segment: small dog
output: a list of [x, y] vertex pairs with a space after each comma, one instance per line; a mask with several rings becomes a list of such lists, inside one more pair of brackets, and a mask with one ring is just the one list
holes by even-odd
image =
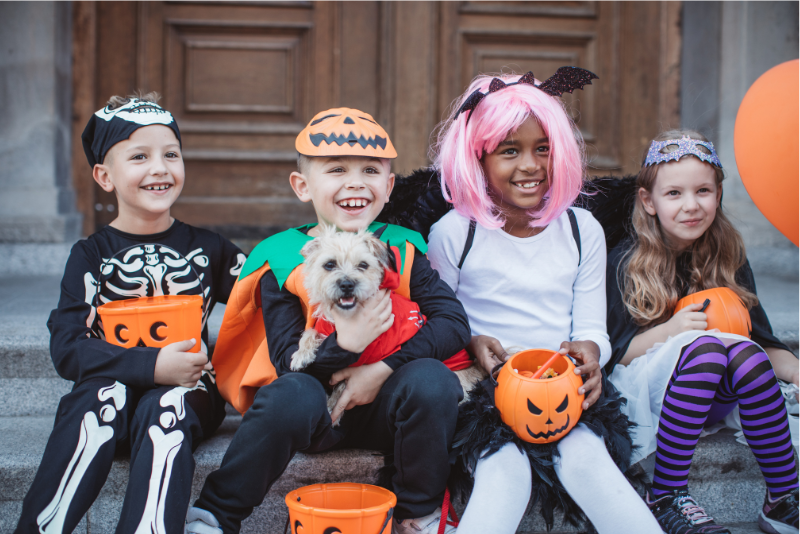
[[[353, 314], [358, 307], [378, 292], [388, 270], [397, 271], [393, 254], [387, 245], [365, 230], [356, 233], [338, 232], [332, 227], [322, 228], [321, 235], [305, 245], [300, 252], [304, 259], [304, 285], [309, 297], [309, 305], [316, 307], [314, 316], [333, 324], [332, 309], [337, 308], [340, 314]], [[294, 371], [299, 371], [315, 361], [317, 349], [326, 337], [313, 328], [305, 330], [300, 339], [298, 349], [292, 356], [290, 367]], [[456, 372], [466, 396], [473, 385], [485, 377], [479, 366], [474, 365]], [[328, 408], [331, 412], [347, 386], [345, 382], [340, 382], [335, 388], [328, 400]], [[417, 329], [425, 322], [419, 319]], [[396, 316], [395, 321], [407, 320]]]

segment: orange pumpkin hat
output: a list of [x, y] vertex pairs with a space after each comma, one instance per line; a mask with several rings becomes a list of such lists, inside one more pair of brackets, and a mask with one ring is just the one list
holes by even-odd
[[313, 157], [324, 156], [356, 156], [395, 159], [397, 154], [386, 131], [368, 114], [358, 110], [349, 108], [335, 108], [318, 113], [296, 138], [295, 147], [300, 154]]

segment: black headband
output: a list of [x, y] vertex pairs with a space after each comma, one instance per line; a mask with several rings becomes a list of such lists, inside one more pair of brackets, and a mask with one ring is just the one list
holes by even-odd
[[93, 168], [95, 164], [102, 164], [107, 153], [114, 145], [129, 138], [134, 131], [142, 127], [153, 125], [163, 125], [172, 129], [180, 144], [181, 136], [176, 122], [171, 114], [153, 102], [133, 98], [127, 103], [113, 110], [107, 106], [92, 115], [81, 137], [84, 150], [89, 164]]
[[[510, 86], [521, 84], [528, 84], [541, 90], [550, 96], [559, 97], [565, 92], [572, 93], [574, 89], [582, 89], [586, 85], [591, 85], [591, 79], [600, 79], [595, 74], [587, 70], [571, 66], [566, 66], [558, 69], [555, 74], [537, 86], [533, 73], [529, 71], [516, 82], [507, 84], [498, 78], [492, 78], [487, 93], [482, 93], [479, 89], [474, 91], [464, 102], [454, 116], [454, 121], [462, 113], [474, 110], [477, 105], [488, 95]], [[471, 112], [467, 117], [467, 123], [472, 116]]]

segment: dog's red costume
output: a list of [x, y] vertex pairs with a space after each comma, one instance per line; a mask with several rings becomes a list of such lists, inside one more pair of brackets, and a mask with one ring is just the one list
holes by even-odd
[[[396, 271], [389, 268], [385, 268], [384, 278], [380, 288], [391, 290], [390, 297], [395, 318], [391, 327], [371, 343], [364, 351], [357, 362], [353, 363], [350, 367], [375, 363], [400, 350], [401, 345], [413, 337], [426, 321], [426, 317], [422, 314], [418, 305], [407, 298], [395, 292], [400, 287], [400, 275]], [[457, 371], [469, 367], [472, 363], [466, 351], [463, 350], [443, 362], [450, 370]], [[335, 326], [323, 318], [318, 318], [314, 328], [321, 334], [327, 336], [335, 332]], [[395, 258], [395, 265], [400, 265], [400, 254], [398, 248], [393, 246], [389, 247]]]

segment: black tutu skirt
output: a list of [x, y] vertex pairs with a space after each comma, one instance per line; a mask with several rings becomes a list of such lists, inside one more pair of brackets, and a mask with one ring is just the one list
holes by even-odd
[[[458, 421], [451, 454], [451, 461], [454, 465], [451, 473], [450, 486], [457, 501], [466, 502], [472, 489], [473, 481], [471, 474], [476, 468], [479, 459], [490, 456], [508, 443], [513, 443], [529, 458], [532, 474], [532, 487], [529, 509], [541, 502], [541, 513], [549, 531], [553, 525], [556, 511], [563, 512], [565, 520], [574, 526], [585, 526], [593, 530], [585, 516], [563, 487], [556, 474], [553, 459], [559, 456], [557, 443], [534, 444], [521, 440], [510, 427], [503, 423], [499, 412], [494, 403], [494, 382], [489, 378], [474, 387], [470, 394], [470, 400], [460, 406]], [[619, 409], [626, 401], [603, 375], [601, 398], [578, 419], [603, 440], [611, 457], [623, 474], [628, 470], [633, 447], [630, 430], [634, 425]]]

